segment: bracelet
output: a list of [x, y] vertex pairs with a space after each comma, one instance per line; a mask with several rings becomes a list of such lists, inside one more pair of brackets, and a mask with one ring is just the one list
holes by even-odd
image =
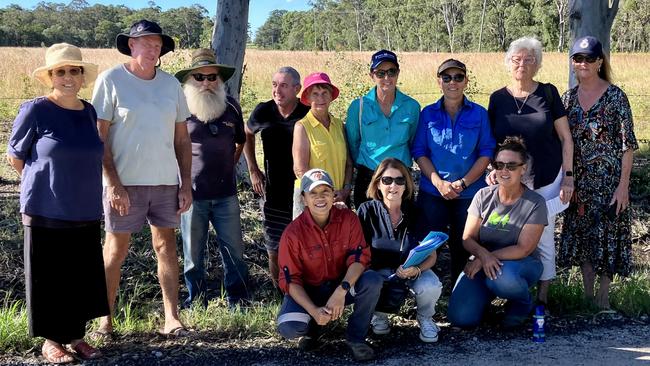
[[415, 266], [416, 270], [417, 268], [418, 273], [415, 277], [414, 279], [418, 279], [421, 275], [421, 270], [419, 266]]
[[467, 189], [467, 186], [464, 178], [461, 178], [460, 180], [462, 189], [464, 190]]
[[344, 184], [343, 189], [352, 189], [352, 185], [353, 184], [348, 183]]

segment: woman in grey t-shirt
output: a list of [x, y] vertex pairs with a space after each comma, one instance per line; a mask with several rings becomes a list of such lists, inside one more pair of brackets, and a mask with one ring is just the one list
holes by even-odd
[[476, 194], [468, 210], [468, 216], [463, 236], [463, 247], [473, 255], [458, 280], [453, 290], [448, 309], [448, 318], [454, 326], [471, 327], [479, 324], [485, 308], [496, 296], [508, 300], [505, 317], [503, 321], [503, 326], [516, 326], [526, 320], [533, 306], [533, 301], [528, 289], [539, 280], [543, 269], [542, 263], [531, 255], [536, 249], [544, 228], [547, 224], [547, 210], [544, 198], [521, 183], [521, 178], [527, 168], [527, 152], [522, 139], [517, 137], [508, 137], [498, 146], [492, 166], [495, 167], [498, 184], [481, 189]]

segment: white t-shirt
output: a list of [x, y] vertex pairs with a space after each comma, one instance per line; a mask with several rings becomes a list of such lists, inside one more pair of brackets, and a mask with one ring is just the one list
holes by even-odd
[[177, 163], [174, 146], [175, 123], [184, 123], [190, 114], [182, 88], [178, 80], [169, 74], [157, 69], [155, 77], [151, 80], [143, 80], [129, 72], [124, 65], [120, 64], [100, 74], [95, 84], [92, 100], [98, 118], [110, 121], [109, 142], [118, 176], [123, 185], [175, 185], [179, 183]]

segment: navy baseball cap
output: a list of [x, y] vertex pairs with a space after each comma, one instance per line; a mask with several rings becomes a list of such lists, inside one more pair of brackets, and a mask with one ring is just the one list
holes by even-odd
[[388, 50], [383, 49], [373, 54], [371, 60], [370, 71], [372, 71], [378, 67], [382, 62], [387, 61], [394, 63], [399, 70], [399, 65], [396, 54]]
[[603, 54], [602, 45], [600, 41], [596, 38], [592, 36], [587, 36], [576, 39], [571, 49], [570, 58], [577, 54], [582, 54], [593, 57], [601, 57]]
[[157, 35], [161, 37], [163, 42], [159, 58], [169, 52], [174, 51], [175, 47], [175, 42], [171, 37], [163, 33], [161, 28], [157, 23], [143, 19], [131, 25], [129, 33], [121, 33], [116, 36], [116, 47], [120, 53], [131, 57], [131, 51], [128, 45], [128, 39], [152, 35]]
[[308, 171], [302, 176], [301, 181], [301, 191], [307, 193], [311, 192], [315, 187], [322, 185], [327, 185], [333, 189], [333, 182], [331, 178], [327, 172], [321, 169], [316, 168]]

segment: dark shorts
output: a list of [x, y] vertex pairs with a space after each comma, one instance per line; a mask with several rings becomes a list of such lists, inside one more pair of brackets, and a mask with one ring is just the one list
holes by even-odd
[[176, 214], [179, 208], [178, 197], [178, 185], [160, 185], [158, 186], [124, 186], [129, 196], [130, 204], [129, 213], [124, 216], [120, 216], [118, 212], [110, 206], [110, 203], [106, 195], [106, 187], [104, 187], [103, 196], [103, 203], [105, 222], [105, 231], [113, 233], [128, 233], [139, 232], [146, 220], [152, 226], [163, 228], [178, 228], [180, 221], [180, 215]]

